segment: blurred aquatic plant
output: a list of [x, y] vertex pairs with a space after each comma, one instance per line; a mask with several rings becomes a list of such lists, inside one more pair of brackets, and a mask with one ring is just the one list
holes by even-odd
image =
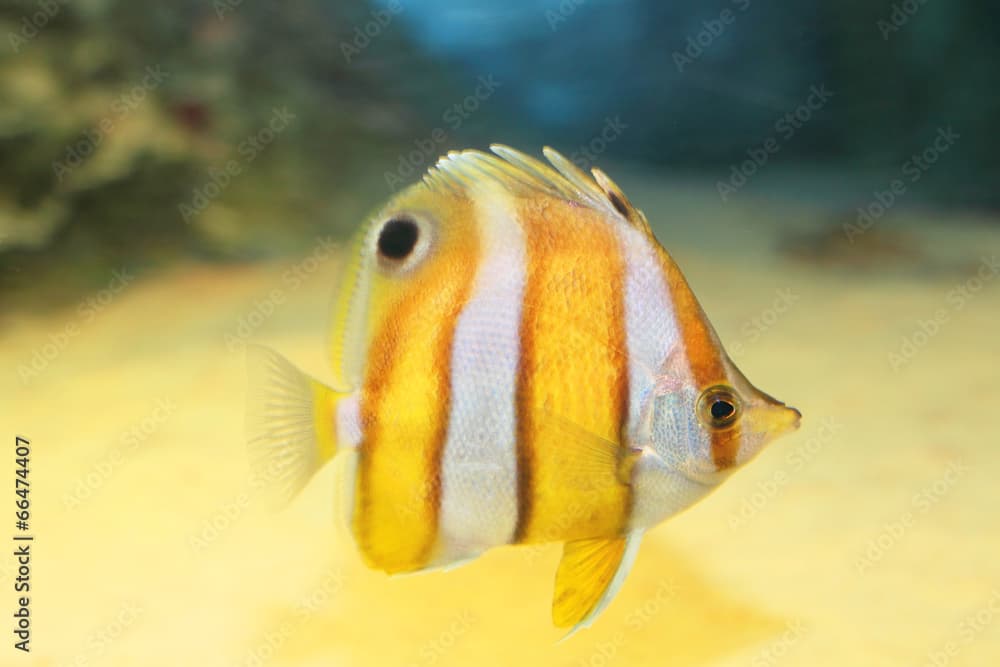
[[[313, 0], [277, 5], [225, 0], [208, 3], [184, 0], [164, 5], [105, 0], [66, 3], [55, 0], [14, 1], [0, 5], [0, 30], [12, 55], [0, 63], [0, 257], [6, 266], [31, 267], [71, 259], [86, 276], [110, 265], [158, 263], [179, 253], [214, 258], [243, 258], [283, 252], [307, 245], [316, 232], [351, 228], [373, 198], [358, 190], [369, 164], [386, 162], [396, 155], [410, 119], [403, 101], [386, 92], [377, 54], [366, 63], [348, 62], [341, 53], [370, 19], [371, 8], [362, 0], [332, 4]], [[433, 71], [436, 66], [410, 47], [402, 30], [385, 30], [378, 37], [380, 49]], [[0, 278], [9, 284], [13, 274], [7, 271]]]

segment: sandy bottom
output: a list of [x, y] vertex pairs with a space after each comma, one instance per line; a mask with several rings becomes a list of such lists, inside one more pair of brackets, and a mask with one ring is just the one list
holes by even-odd
[[[13, 505], [13, 437], [26, 435], [32, 446], [32, 653], [15, 652], [5, 626], [2, 665], [510, 665], [995, 665], [1000, 663], [1000, 426], [1000, 280], [972, 278], [982, 255], [1000, 255], [1000, 227], [929, 220], [908, 232], [926, 257], [867, 270], [796, 263], [774, 251], [779, 236], [826, 219], [821, 207], [766, 201], [721, 204], [710, 190], [671, 188], [652, 182], [631, 189], [682, 266], [737, 362], [757, 385], [803, 410], [803, 430], [775, 444], [709, 499], [649, 534], [621, 594], [593, 627], [560, 644], [548, 616], [559, 547], [501, 549], [455, 571], [392, 579], [364, 568], [335, 510], [336, 465], [324, 471], [291, 506], [276, 514], [266, 511], [248, 486], [243, 444], [244, 339], [272, 345], [317, 375], [324, 376], [326, 323], [336, 259], [247, 267], [182, 266], [134, 281], [100, 305], [12, 316], [0, 338], [2, 408], [7, 451], [0, 502]], [[11, 626], [13, 560], [0, 559], [2, 615]], [[969, 271], [924, 271], [938, 257], [946, 267], [957, 257]], [[305, 274], [301, 286], [287, 277], [294, 266]]]

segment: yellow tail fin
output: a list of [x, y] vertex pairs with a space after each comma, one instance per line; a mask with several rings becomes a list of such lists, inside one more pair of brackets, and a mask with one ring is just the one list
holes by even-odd
[[336, 404], [347, 394], [339, 393], [301, 372], [280, 354], [262, 346], [249, 346], [247, 352], [248, 385], [247, 402], [247, 439], [253, 486], [266, 494], [273, 503], [285, 504], [300, 491], [314, 474], [337, 453]]

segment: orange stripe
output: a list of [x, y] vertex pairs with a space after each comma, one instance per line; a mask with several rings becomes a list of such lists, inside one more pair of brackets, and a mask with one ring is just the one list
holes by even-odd
[[[650, 241], [655, 244], [663, 273], [666, 278], [678, 325], [694, 380], [700, 391], [717, 384], [729, 384], [723, 362], [721, 345], [704, 312], [693, 293], [687, 281], [670, 255], [651, 235]], [[713, 430], [711, 434], [713, 463], [720, 470], [734, 465], [739, 442], [738, 421], [728, 430]]]
[[628, 389], [624, 301], [625, 266], [614, 231], [600, 214], [563, 202], [544, 199], [519, 200], [518, 213], [525, 229], [527, 270], [521, 329], [521, 359], [516, 392], [519, 514], [514, 542], [542, 542], [618, 535], [625, 526], [630, 508], [630, 488], [618, 479], [616, 451], [602, 460], [594, 445], [600, 439], [618, 443], [627, 413]]
[[359, 454], [353, 527], [356, 540], [370, 565], [388, 572], [419, 570], [427, 564], [437, 536], [440, 507], [440, 469], [450, 407], [450, 373], [451, 349], [457, 318], [471, 291], [478, 250], [475, 233], [465, 233], [472, 209], [456, 206], [450, 215], [460, 215], [461, 224], [451, 219], [437, 246], [415, 273], [394, 279], [380, 278], [375, 285], [374, 332], [369, 348], [360, 406], [363, 434]]

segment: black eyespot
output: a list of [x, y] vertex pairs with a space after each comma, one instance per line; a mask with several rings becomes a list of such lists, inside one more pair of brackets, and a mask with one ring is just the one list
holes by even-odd
[[735, 406], [731, 403], [722, 398], [717, 398], [711, 405], [710, 410], [712, 417], [717, 420], [722, 420], [728, 417], [735, 412]]
[[609, 199], [613, 207], [624, 217], [628, 218], [628, 209], [624, 201], [615, 193], [611, 192], [609, 195]]
[[716, 429], [723, 429], [733, 424], [739, 416], [740, 402], [738, 397], [733, 389], [725, 385], [717, 385], [704, 390], [698, 402], [698, 412], [700, 420], [707, 426]]
[[398, 260], [405, 259], [413, 250], [416, 245], [419, 235], [419, 228], [415, 222], [406, 218], [394, 218], [385, 223], [380, 232], [377, 244], [379, 254], [389, 259]]

